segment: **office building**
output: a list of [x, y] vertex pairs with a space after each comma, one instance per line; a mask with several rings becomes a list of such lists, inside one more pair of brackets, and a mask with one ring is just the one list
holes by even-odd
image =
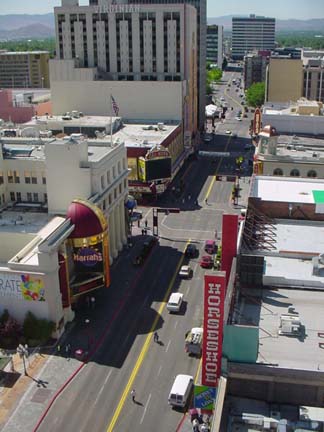
[[174, 120], [183, 122], [184, 134], [194, 137], [197, 130], [197, 99], [198, 95], [197, 76], [197, 13], [193, 6], [186, 4], [123, 4], [107, 2], [92, 2], [87, 6], [80, 6], [77, 0], [62, 0], [62, 6], [55, 8], [57, 59], [51, 62], [51, 84], [53, 100], [53, 114], [59, 114], [65, 111], [78, 110], [90, 115], [108, 115], [111, 109], [110, 96], [111, 92], [117, 102], [122, 118], [159, 121]]
[[45, 51], [21, 52], [13, 52], [5, 51], [0, 53], [0, 88], [48, 88], [49, 86], [49, 52]]
[[211, 25], [207, 27], [206, 46], [206, 54], [207, 62], [212, 64], [216, 64], [220, 69], [222, 68], [223, 58], [223, 26]]
[[250, 53], [244, 56], [244, 67], [243, 71], [244, 83], [244, 88], [247, 89], [254, 83], [263, 82], [266, 80], [266, 73], [267, 67], [269, 60], [270, 52], [264, 51], [258, 51], [260, 52]]
[[296, 101], [302, 97], [303, 93], [303, 65], [302, 60], [287, 58], [278, 58], [274, 57], [270, 59], [268, 67], [266, 81], [266, 91], [265, 100], [271, 102], [283, 102]]
[[304, 67], [303, 70], [303, 96], [307, 98], [307, 99], [324, 102], [324, 53], [321, 57], [316, 58], [312, 57], [304, 57], [303, 60]]
[[232, 56], [233, 60], [238, 60], [243, 59], [245, 55], [251, 51], [260, 50], [272, 50], [275, 46], [275, 18], [271, 18], [260, 16], [251, 15], [248, 17], [232, 17]]

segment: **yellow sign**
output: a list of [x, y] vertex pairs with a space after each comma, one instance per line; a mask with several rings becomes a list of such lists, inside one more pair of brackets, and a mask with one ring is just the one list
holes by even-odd
[[139, 157], [138, 160], [138, 179], [143, 182], [147, 181], [146, 180], [146, 162], [144, 158], [143, 157]]

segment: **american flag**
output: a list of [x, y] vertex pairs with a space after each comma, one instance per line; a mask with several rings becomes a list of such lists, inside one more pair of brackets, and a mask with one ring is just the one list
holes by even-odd
[[111, 105], [114, 112], [117, 117], [119, 112], [119, 107], [116, 101], [112, 95], [111, 96]]

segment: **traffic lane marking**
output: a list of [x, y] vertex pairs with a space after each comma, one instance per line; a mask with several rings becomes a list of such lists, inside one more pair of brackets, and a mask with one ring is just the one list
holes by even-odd
[[110, 370], [104, 382], [104, 383], [98, 393], [93, 405], [96, 405], [105, 387], [112, 372], [112, 370]]
[[140, 424], [142, 424], [147, 410], [148, 406], [150, 402], [151, 397], [151, 393], [150, 393], [147, 401], [145, 405], [143, 414], [140, 421]]
[[165, 352], [168, 352], [171, 342], [171, 341], [170, 339], [166, 347]]
[[163, 311], [166, 306], [167, 300], [174, 285], [176, 277], [183, 262], [184, 258], [184, 254], [182, 254], [178, 262], [177, 266], [173, 275], [170, 281], [168, 288], [159, 308], [153, 323], [149, 332], [146, 337], [140, 353], [126, 385], [123, 392], [115, 410], [112, 418], [107, 428], [107, 432], [113, 432], [115, 426], [126, 401], [126, 399], [130, 393], [132, 386], [139, 371], [141, 367], [150, 345], [153, 333], [155, 330], [159, 321]]

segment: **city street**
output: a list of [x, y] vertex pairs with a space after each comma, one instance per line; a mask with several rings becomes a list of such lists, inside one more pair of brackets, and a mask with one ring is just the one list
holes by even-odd
[[[201, 326], [203, 321], [203, 273], [214, 271], [201, 269], [198, 258], [188, 260], [184, 258], [183, 252], [188, 241], [194, 241], [203, 256], [203, 244], [206, 239], [214, 239], [217, 232], [217, 242], [220, 243], [223, 213], [240, 213], [240, 208], [245, 206], [249, 187], [248, 178], [241, 178], [241, 192], [238, 205], [234, 207], [231, 202], [231, 195], [235, 173], [235, 153], [250, 154], [244, 150], [244, 145], [251, 142], [247, 133], [249, 118], [238, 123], [230, 109], [224, 123], [218, 122], [211, 141], [202, 143], [201, 149], [211, 152], [226, 151], [233, 153], [230, 158], [209, 158], [199, 157], [185, 163], [173, 183], [175, 187], [182, 185], [182, 195], [176, 197], [171, 189], [154, 203], [155, 207], [177, 207], [181, 213], [159, 214], [159, 244], [154, 247], [142, 267], [135, 267], [132, 262], [145, 238], [137, 225], [133, 227], [132, 248], [123, 250], [112, 268], [111, 286], [97, 294], [95, 309], [84, 307], [77, 312], [76, 325], [67, 337], [73, 352], [80, 347], [90, 351], [90, 360], [73, 378], [56, 398], [36, 430], [41, 431], [91, 431], [95, 432], [112, 431], [133, 431], [154, 430], [158, 432], [175, 431], [183, 418], [183, 412], [171, 408], [168, 404], [168, 395], [175, 377], [179, 373], [192, 374], [197, 380], [200, 369], [200, 360], [186, 354], [184, 348], [185, 333], [194, 326]], [[179, 314], [170, 314], [165, 308], [170, 292], [178, 291], [184, 294], [184, 301]], [[152, 232], [153, 214], [152, 207], [138, 207], [143, 212], [142, 227], [147, 219], [148, 235]], [[193, 270], [193, 279], [183, 280], [178, 277], [179, 266], [188, 262]], [[237, 138], [225, 133], [228, 128], [238, 134]], [[153, 341], [152, 333], [158, 331], [159, 343]], [[130, 395], [132, 389], [136, 390], [135, 404]], [[225, 98], [227, 85], [220, 85]], [[67, 359], [61, 361], [68, 367]]]

